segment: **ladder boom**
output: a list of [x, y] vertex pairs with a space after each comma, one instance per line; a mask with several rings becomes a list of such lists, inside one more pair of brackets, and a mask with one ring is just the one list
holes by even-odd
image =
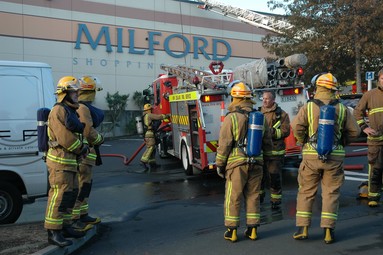
[[204, 9], [212, 11], [231, 18], [237, 19], [243, 22], [250, 24], [254, 26], [261, 27], [272, 31], [278, 33], [282, 33], [281, 29], [289, 29], [294, 27], [283, 18], [276, 18], [271, 16], [265, 15], [245, 9], [235, 7], [218, 2], [216, 1], [200, 0], [205, 3], [203, 7]]

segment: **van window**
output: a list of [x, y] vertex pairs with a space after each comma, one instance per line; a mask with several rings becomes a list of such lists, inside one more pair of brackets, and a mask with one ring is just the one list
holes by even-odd
[[39, 97], [38, 80], [36, 77], [30, 76], [0, 76], [0, 90], [6, 93], [0, 93], [0, 100], [1, 104], [0, 113], [0, 120], [27, 120], [36, 119], [36, 111], [38, 110], [40, 101]]

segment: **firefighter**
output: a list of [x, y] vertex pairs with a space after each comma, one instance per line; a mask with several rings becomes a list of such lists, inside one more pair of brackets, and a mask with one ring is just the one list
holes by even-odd
[[[382, 184], [383, 160], [383, 127], [382, 123], [383, 117], [383, 68], [378, 73], [378, 78], [377, 87], [365, 93], [360, 100], [353, 113], [357, 121], [363, 132], [367, 135], [369, 171], [368, 184], [368, 205], [371, 207], [377, 207], [380, 200]], [[368, 123], [365, 121], [366, 113], [368, 110]]]
[[87, 144], [83, 143], [82, 136], [84, 128], [84, 124], [79, 121], [76, 111], [79, 107], [78, 98], [78, 81], [75, 77], [69, 76], [65, 76], [60, 79], [57, 85], [57, 102], [50, 111], [48, 118], [48, 125], [49, 149], [46, 156], [46, 162], [49, 173], [49, 181], [50, 187], [47, 204], [44, 226], [47, 230], [48, 234], [48, 242], [61, 247], [71, 245], [73, 241], [65, 239], [67, 237], [73, 237], [78, 238], [84, 236], [86, 232], [77, 230], [85, 225], [78, 221], [72, 221], [71, 216], [78, 192], [78, 178], [77, 174], [79, 162], [88, 155], [90, 150]]
[[290, 135], [290, 120], [288, 114], [275, 103], [275, 91], [265, 91], [263, 94], [263, 105], [259, 109], [264, 115], [271, 132], [273, 144], [273, 148], [269, 159], [264, 161], [264, 175], [262, 180], [261, 193], [261, 203], [265, 194], [264, 189], [266, 185], [266, 181], [269, 181], [271, 197], [270, 201], [273, 208], [277, 208], [281, 204], [282, 194], [281, 171], [284, 163], [285, 147], [284, 139]]
[[[99, 147], [103, 142], [104, 140], [103, 136], [95, 129], [100, 125], [104, 118], [104, 114], [103, 111], [93, 106], [92, 103], [95, 100], [96, 92], [102, 90], [102, 88], [96, 86], [97, 79], [91, 76], [84, 76], [79, 79], [80, 88], [79, 93], [79, 107], [77, 111], [81, 122], [85, 124], [83, 135], [83, 142], [90, 147], [90, 151], [86, 158], [83, 159], [80, 164], [78, 173], [79, 187], [79, 191], [75, 205], [72, 214], [72, 218], [75, 220], [79, 219], [86, 224], [98, 224], [101, 220], [100, 218], [89, 216], [88, 211], [89, 206], [88, 201], [92, 186], [92, 170], [93, 166], [102, 164], [100, 156]], [[96, 163], [96, 159], [100, 159]]]
[[169, 119], [171, 115], [167, 114], [152, 114], [152, 104], [145, 104], [143, 114], [143, 123], [146, 130], [144, 137], [144, 140], [146, 145], [146, 149], [141, 158], [141, 162], [145, 170], [150, 172], [160, 166], [156, 163], [155, 156], [155, 149], [156, 143], [155, 134], [157, 127], [154, 122], [160, 120]]
[[[298, 181], [299, 187], [297, 196], [296, 217], [296, 225], [299, 229], [294, 233], [293, 238], [297, 240], [303, 240], [308, 238], [308, 228], [311, 223], [313, 203], [317, 192], [319, 183], [321, 183], [322, 197], [322, 206], [320, 227], [324, 229], [324, 243], [329, 244], [335, 242], [334, 230], [338, 214], [340, 189], [344, 181], [343, 161], [345, 156], [344, 146], [353, 140], [357, 138], [360, 133], [360, 129], [355, 119], [347, 107], [340, 103], [335, 98], [335, 94], [337, 90], [337, 79], [330, 73], [325, 73], [315, 77], [316, 92], [313, 100], [311, 100], [302, 107], [292, 123], [292, 128], [297, 141], [302, 144], [302, 161], [299, 168], [298, 175]], [[333, 119], [324, 119], [319, 123], [320, 111], [322, 106], [333, 106], [333, 110], [334, 115]], [[333, 124], [326, 137], [317, 135], [319, 130], [318, 127], [324, 123], [329, 124]], [[329, 145], [332, 149], [327, 155], [318, 155], [323, 144]], [[326, 144], [329, 140], [332, 144]]]
[[[252, 94], [248, 86], [241, 82], [233, 86], [231, 91], [232, 101], [228, 108], [229, 113], [225, 117], [220, 130], [216, 160], [217, 172], [220, 177], [226, 178], [225, 191], [224, 214], [224, 223], [228, 230], [224, 234], [224, 239], [229, 240], [233, 242], [237, 241], [237, 229], [240, 223], [241, 196], [245, 197], [246, 219], [246, 223], [247, 227], [244, 234], [248, 238], [252, 240], [257, 240], [257, 228], [260, 223], [260, 190], [263, 171], [262, 169], [263, 159], [262, 153], [251, 161], [244, 150], [243, 143], [247, 135], [247, 131], [248, 115], [252, 110], [255, 103], [252, 99]], [[263, 116], [263, 138], [256, 143], [262, 148], [263, 153], [270, 152], [272, 147], [271, 138], [271, 134]]]

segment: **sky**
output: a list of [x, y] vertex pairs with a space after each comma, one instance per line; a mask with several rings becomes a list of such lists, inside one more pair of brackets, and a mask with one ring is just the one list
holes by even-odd
[[273, 11], [272, 11], [268, 8], [267, 3], [268, 0], [214, 0], [214, 1], [230, 5], [234, 7], [237, 7], [252, 10], [263, 12], [278, 14], [284, 14], [283, 10], [281, 9], [277, 9]]

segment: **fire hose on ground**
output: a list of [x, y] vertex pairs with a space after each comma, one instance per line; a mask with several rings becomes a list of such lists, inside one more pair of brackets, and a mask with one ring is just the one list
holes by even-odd
[[119, 157], [123, 159], [123, 164], [125, 165], [129, 165], [134, 159], [137, 155], [142, 149], [145, 145], [145, 142], [143, 142], [140, 147], [136, 150], [130, 159], [125, 156], [121, 154], [101, 154], [102, 157]]
[[[134, 159], [137, 155], [142, 149], [145, 145], [145, 142], [143, 142], [140, 147], [136, 150], [130, 159], [123, 155], [119, 154], [101, 154], [102, 157], [119, 157], [123, 159], [123, 164], [125, 165], [129, 165]], [[357, 170], [363, 170], [365, 165], [361, 164], [353, 164], [351, 165], [346, 165], [344, 166], [344, 170], [350, 170], [348, 171]], [[356, 157], [367, 156], [367, 152], [357, 152], [353, 153], [346, 153], [346, 157]], [[352, 143], [347, 146], [367, 146], [367, 143]], [[157, 130], [160, 131], [169, 126], [169, 124], [168, 124]]]
[[[143, 142], [140, 146], [133, 154], [130, 158], [130, 159], [127, 157], [121, 154], [101, 154], [102, 157], [118, 157], [123, 159], [123, 164], [125, 165], [129, 165], [134, 159], [142, 149], [144, 146], [145, 148], [145, 142]], [[168, 124], [165, 125], [159, 128], [158, 128], [156, 132], [159, 132], [166, 128], [170, 126], [169, 122]]]
[[[351, 170], [349, 171], [356, 170], [362, 170], [364, 169], [364, 165], [362, 164], [353, 164], [351, 165], [346, 165], [344, 166], [344, 170]], [[356, 152], [352, 153], [346, 153], [346, 157], [348, 158], [352, 157], [356, 157], [367, 156], [367, 152]], [[347, 146], [367, 146], [367, 143], [352, 143]]]

